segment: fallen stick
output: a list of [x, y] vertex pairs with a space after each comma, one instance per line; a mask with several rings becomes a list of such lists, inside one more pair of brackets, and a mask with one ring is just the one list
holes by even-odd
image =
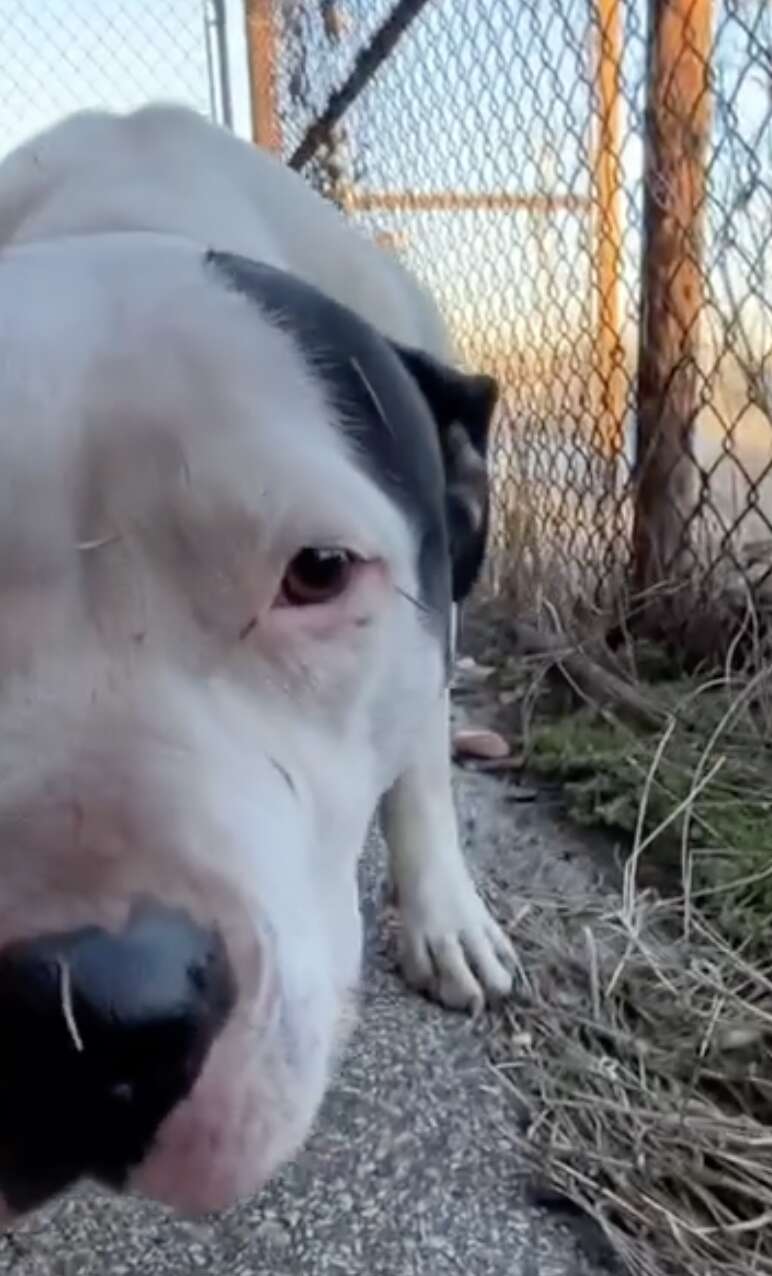
[[599, 705], [613, 708], [618, 714], [648, 729], [660, 729], [666, 718], [666, 714], [621, 677], [598, 664], [578, 645], [558, 633], [549, 633], [523, 622], [510, 622], [518, 654], [547, 657], [563, 674], [567, 681]]

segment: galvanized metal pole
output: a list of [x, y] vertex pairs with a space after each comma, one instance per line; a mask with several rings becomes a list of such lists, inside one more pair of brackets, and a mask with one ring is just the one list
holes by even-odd
[[212, 23], [214, 30], [216, 54], [220, 94], [220, 103], [222, 122], [229, 129], [233, 129], [233, 110], [229, 60], [227, 45], [227, 17], [225, 0], [211, 0], [212, 10]]

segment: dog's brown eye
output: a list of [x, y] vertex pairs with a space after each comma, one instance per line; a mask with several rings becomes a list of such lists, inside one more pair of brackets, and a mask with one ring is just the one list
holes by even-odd
[[286, 601], [292, 605], [310, 605], [328, 602], [342, 593], [348, 584], [355, 562], [354, 556], [343, 549], [306, 548], [299, 552], [289, 565], [283, 580], [282, 591]]

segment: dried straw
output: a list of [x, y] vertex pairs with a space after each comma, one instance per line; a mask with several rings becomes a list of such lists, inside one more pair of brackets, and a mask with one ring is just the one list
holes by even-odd
[[[652, 750], [650, 767], [643, 781], [635, 844], [620, 889], [608, 888], [601, 897], [563, 901], [533, 899], [519, 914], [515, 937], [526, 976], [521, 1004], [504, 1012], [495, 1065], [511, 1090], [521, 1117], [517, 1138], [537, 1179], [595, 1218], [627, 1270], [638, 1276], [772, 1276], [772, 964], [763, 932], [732, 923], [732, 887], [722, 883], [719, 893], [694, 888], [687, 835], [683, 841], [684, 893], [676, 900], [638, 889], [638, 870], [654, 838], [646, 831], [645, 806], [672, 729], [670, 724]], [[737, 712], [729, 713], [701, 751], [687, 802], [673, 808], [672, 819], [689, 832], [692, 806], [721, 765], [721, 736], [751, 695], [747, 683], [738, 693]], [[747, 898], [747, 879], [737, 884], [739, 911]]]

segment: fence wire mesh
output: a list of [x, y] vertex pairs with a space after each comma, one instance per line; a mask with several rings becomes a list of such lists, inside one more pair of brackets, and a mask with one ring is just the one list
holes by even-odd
[[[429, 288], [447, 317], [465, 362], [494, 372], [503, 388], [492, 457], [495, 513], [491, 561], [494, 582], [515, 587], [526, 603], [542, 598], [564, 611], [580, 600], [596, 606], [630, 578], [646, 587], [686, 575], [711, 591], [772, 598], [772, 4], [767, 0], [164, 0], [16, 0], [6, 6], [0, 61], [3, 150], [75, 107], [105, 105], [125, 109], [156, 97], [181, 99], [221, 119], [229, 117], [225, 26], [259, 16], [261, 33], [274, 31], [268, 63], [276, 76], [273, 130], [287, 159], [297, 158], [309, 179], [402, 257]], [[318, 147], [314, 140], [331, 105], [346, 105]]]
[[[373, 234], [383, 238], [429, 286], [451, 324], [464, 360], [499, 376], [503, 395], [494, 448], [494, 573], [532, 601], [539, 595], [561, 607], [592, 600], [627, 572], [637, 539], [651, 534], [659, 555], [643, 584], [662, 583], [677, 566], [710, 590], [772, 589], [772, 5], [762, 0], [515, 0], [276, 0], [278, 111], [282, 149], [289, 158], [385, 24], [400, 15], [405, 29], [387, 58], [361, 88], [304, 171]], [[666, 153], [671, 125], [683, 164], [668, 170]], [[645, 447], [636, 463], [636, 425], [646, 411]]]
[[181, 100], [220, 119], [223, 115], [221, 61], [218, 65], [217, 28], [224, 21], [221, 5], [204, 0], [69, 0], [3, 0], [0, 46], [0, 152], [6, 151], [68, 113], [84, 108], [99, 107], [127, 110], [157, 98]]

